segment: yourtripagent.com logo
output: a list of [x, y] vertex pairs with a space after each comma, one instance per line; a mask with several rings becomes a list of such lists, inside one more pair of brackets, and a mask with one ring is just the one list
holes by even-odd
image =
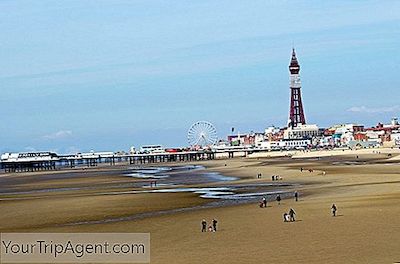
[[150, 234], [146, 233], [2, 233], [0, 237], [1, 247], [0, 263], [150, 263]]

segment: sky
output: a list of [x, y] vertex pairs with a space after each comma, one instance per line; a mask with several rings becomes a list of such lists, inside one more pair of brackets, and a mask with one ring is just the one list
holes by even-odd
[[389, 122], [392, 117], [400, 115], [400, 87], [399, 83], [400, 61], [400, 1], [283, 1], [189, 0], [183, 1], [165, 0], [70, 0], [66, 1], [0, 0], [0, 153], [14, 151], [52, 150], [61, 153], [71, 153], [84, 151], [129, 150], [130, 145], [138, 147], [145, 144], [162, 144], [166, 147], [187, 146], [187, 129], [198, 120], [206, 120], [214, 124], [220, 138], [225, 138], [233, 126], [237, 132], [262, 131], [270, 125], [283, 126], [287, 124], [289, 105], [289, 77], [288, 68], [292, 46], [296, 48], [301, 71], [303, 101], [307, 122], [326, 127], [338, 123], [359, 123], [370, 126], [380, 122]]

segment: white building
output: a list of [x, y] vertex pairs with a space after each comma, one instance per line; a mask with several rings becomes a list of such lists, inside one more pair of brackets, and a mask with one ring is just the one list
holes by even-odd
[[161, 153], [165, 152], [164, 147], [161, 145], [145, 145], [140, 147], [140, 153], [148, 154], [151, 153]]
[[391, 126], [398, 126], [399, 124], [398, 119], [399, 118], [395, 117], [391, 119]]
[[364, 126], [362, 125], [350, 123], [351, 124], [341, 124], [335, 125], [327, 130], [332, 131], [334, 132], [332, 133], [339, 134], [344, 134], [348, 132], [352, 133], [364, 131]]
[[258, 149], [267, 150], [283, 150], [300, 149], [304, 149], [308, 148], [311, 144], [311, 140], [309, 139], [290, 139], [290, 140], [270, 141], [266, 141], [257, 143], [256, 146]]
[[367, 132], [366, 130], [366, 135], [368, 139], [367, 141], [372, 141], [380, 143], [382, 143], [382, 135], [383, 137], [385, 133], [386, 132], [382, 130], [378, 131], [368, 130]]
[[57, 154], [53, 152], [24, 152], [22, 153], [5, 153], [1, 155], [1, 162], [8, 162], [6, 163], [15, 162], [38, 162], [43, 161], [41, 162], [52, 161], [58, 161], [59, 159]]
[[256, 144], [256, 148], [263, 150], [278, 150], [285, 149], [285, 145], [284, 141], [263, 141], [265, 142], [260, 142]]
[[323, 136], [319, 137], [316, 137], [312, 139], [312, 144], [313, 146], [324, 147], [331, 147], [335, 146], [335, 139], [331, 136]]
[[289, 140], [283, 140], [284, 143], [285, 141], [285, 148], [288, 149], [305, 149], [311, 146], [311, 139], [291, 139]]
[[397, 133], [392, 133], [391, 136], [391, 141], [393, 141], [394, 145], [399, 146], [400, 144], [400, 132], [395, 132]]
[[284, 139], [308, 139], [321, 135], [321, 134], [317, 125], [313, 124], [308, 124], [304, 125], [302, 124], [297, 125], [299, 126], [293, 127], [288, 127], [284, 132]]
[[351, 132], [347, 130], [346, 131], [342, 133], [338, 133], [341, 134], [340, 138], [340, 142], [342, 146], [343, 145], [345, 146], [349, 144], [347, 143], [354, 141], [354, 136], [353, 132]]
[[136, 149], [133, 145], [132, 147], [131, 145], [129, 153], [131, 154], [135, 154], [136, 153]]
[[280, 128], [273, 126], [269, 126], [271, 127], [267, 127], [264, 132], [265, 132], [265, 136], [266, 135], [272, 134], [270, 135], [278, 134], [280, 132]]
[[265, 134], [261, 133], [255, 133], [254, 138], [254, 145], [258, 145], [257, 144], [266, 140], [266, 138]]

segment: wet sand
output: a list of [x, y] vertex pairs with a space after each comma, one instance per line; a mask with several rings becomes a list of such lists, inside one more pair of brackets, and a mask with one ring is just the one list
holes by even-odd
[[[215, 172], [208, 171], [202, 166], [179, 164], [168, 167], [158, 166], [136, 167], [128, 166], [122, 166], [118, 169], [114, 168], [108, 170], [104, 168], [88, 170], [74, 170], [40, 173], [12, 174], [6, 175], [0, 179], [0, 209], [5, 212], [1, 216], [0, 231], [29, 231], [41, 228], [57, 228], [65, 226], [83, 226], [107, 223], [124, 222], [161, 215], [170, 214], [208, 208], [228, 206], [252, 202], [266, 193], [282, 193], [283, 197], [289, 184], [279, 183], [248, 184], [239, 182], [239, 177], [225, 176]], [[27, 222], [26, 215], [30, 215]]]
[[[109, 187], [109, 183], [118, 184], [133, 184], [140, 180], [129, 177], [114, 177], [112, 173], [95, 177], [79, 176], [71, 181], [67, 179], [53, 180], [48, 178], [37, 184], [34, 180], [27, 183], [8, 181], [8, 187], [17, 190], [28, 190], [43, 185], [60, 187], [98, 185], [96, 190], [72, 190], [47, 194], [47, 198], [40, 194], [24, 194], [10, 195], [0, 194], [0, 198], [20, 197], [29, 198], [22, 200], [0, 200], [0, 231], [59, 232], [151, 232], [151, 263], [393, 263], [400, 260], [400, 181], [400, 163], [388, 161], [392, 158], [381, 154], [361, 153], [358, 158], [354, 155], [328, 156], [320, 158], [291, 159], [287, 157], [221, 160], [200, 163], [209, 171], [240, 178], [232, 184], [271, 184], [271, 175], [280, 175], [283, 183], [296, 184], [287, 188], [291, 191], [298, 189], [301, 201], [296, 202], [292, 199], [285, 199], [280, 206], [270, 201], [267, 208], [261, 208], [255, 203], [210, 208], [201, 206], [209, 203], [210, 199], [203, 199], [194, 193], [155, 193], [108, 195], [91, 194], [101, 191], [130, 191], [132, 187]], [[75, 222], [133, 215], [148, 212], [193, 207], [200, 206], [197, 210], [181, 211], [136, 219], [95, 224], [65, 225]], [[215, 233], [200, 233], [200, 222], [203, 218], [209, 221], [215, 217], [219, 222], [219, 230]], [[281, 215], [291, 207], [296, 210], [298, 221], [291, 223], [283, 223]], [[338, 217], [332, 217], [329, 210], [333, 202], [338, 206]], [[190, 186], [195, 187], [224, 186], [228, 183], [208, 183]], [[307, 170], [300, 172], [301, 167], [314, 170], [310, 174]], [[256, 177], [257, 173], [262, 173], [261, 180]], [[18, 175], [10, 177], [25, 177]]]

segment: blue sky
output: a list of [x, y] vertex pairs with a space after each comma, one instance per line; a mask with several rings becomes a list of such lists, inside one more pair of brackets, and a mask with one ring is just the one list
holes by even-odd
[[132, 145], [159, 143], [169, 146], [185, 146], [188, 127], [197, 120], [208, 120], [216, 126], [220, 137], [224, 137], [233, 126], [241, 132], [262, 130], [269, 125], [286, 125], [289, 105], [288, 66], [292, 45], [296, 47], [300, 64], [306, 117], [308, 122], [326, 126], [334, 123], [353, 122], [373, 125], [379, 121], [389, 121], [392, 116], [400, 116], [400, 87], [398, 79], [400, 68], [400, 1], [237, 1], [233, 0], [209, 1], [95, 0], [42, 1], [2, 0], [0, 4], [0, 106], [2, 112], [0, 126], [0, 151], [51, 150], [62, 152], [97, 150], [127, 150]]

